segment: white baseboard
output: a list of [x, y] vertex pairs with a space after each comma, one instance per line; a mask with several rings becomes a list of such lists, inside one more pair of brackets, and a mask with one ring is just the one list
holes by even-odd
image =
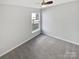
[[54, 35], [49, 34], [51, 33], [44, 32], [42, 33], [51, 37], [56, 38], [60, 40], [62, 40], [66, 42], [74, 44], [79, 46], [79, 43], [77, 42], [76, 42], [66, 39], [61, 38]]
[[18, 45], [12, 48], [5, 52], [0, 55], [0, 57], [8, 53], [18, 47], [31, 39], [30, 37], [29, 39], [28, 39], [24, 41]]
[[27, 42], [36, 36], [40, 34], [41, 33], [37, 33], [36, 35], [30, 37], [21, 43], [14, 47], [1, 54], [0, 57], [6, 54], [15, 49], [23, 44]]

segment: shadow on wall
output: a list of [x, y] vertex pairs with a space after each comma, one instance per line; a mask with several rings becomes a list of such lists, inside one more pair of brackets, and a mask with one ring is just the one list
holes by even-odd
[[40, 31], [36, 32], [37, 33], [32, 34], [32, 30], [31, 19], [31, 13], [34, 12], [40, 12], [40, 10], [38, 9], [25, 7], [10, 5], [5, 5], [1, 4], [0, 7], [0, 56], [1, 56], [15, 48], [25, 42], [29, 40], [40, 33]]
[[79, 43], [79, 39], [78, 41], [79, 37], [79, 19], [78, 21], [79, 17], [79, 1], [73, 1], [75, 2], [71, 2], [59, 5], [50, 7], [48, 8], [44, 8], [42, 14], [43, 12], [42, 20], [43, 24], [42, 25], [43, 32], [53, 37], [59, 38], [65, 40], [67, 40]]

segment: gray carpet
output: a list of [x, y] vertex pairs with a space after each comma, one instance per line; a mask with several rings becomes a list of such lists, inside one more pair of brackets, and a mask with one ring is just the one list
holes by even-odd
[[62, 41], [62, 40], [50, 37], [46, 35], [41, 34], [41, 35], [38, 36], [29, 41], [30, 42], [25, 43], [19, 47], [15, 49], [9, 53], [1, 57], [0, 59], [79, 59], [79, 46], [77, 46], [73, 44], [66, 42]]

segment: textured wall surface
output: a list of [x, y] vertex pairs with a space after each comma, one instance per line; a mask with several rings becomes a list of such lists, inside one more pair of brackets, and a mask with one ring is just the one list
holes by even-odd
[[5, 53], [19, 45], [24, 42], [27, 41], [40, 33], [40, 31], [37, 32], [32, 34], [31, 32], [32, 32], [31, 17], [31, 13], [34, 12], [40, 12], [40, 10], [33, 8], [22, 7], [18, 6], [10, 5], [0, 5], [0, 55], [4, 54]]
[[79, 44], [79, 1], [74, 1], [76, 2], [72, 2], [60, 5], [56, 6], [43, 9], [43, 17], [42, 15], [43, 19], [43, 26], [42, 29], [43, 27], [43, 32], [48, 34], [54, 37], [56, 37], [62, 39], [71, 41], [76, 42], [78, 42]]

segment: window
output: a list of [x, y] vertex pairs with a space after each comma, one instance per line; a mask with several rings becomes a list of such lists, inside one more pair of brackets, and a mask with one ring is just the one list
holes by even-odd
[[32, 33], [33, 33], [40, 30], [40, 14], [38, 13], [32, 13]]

